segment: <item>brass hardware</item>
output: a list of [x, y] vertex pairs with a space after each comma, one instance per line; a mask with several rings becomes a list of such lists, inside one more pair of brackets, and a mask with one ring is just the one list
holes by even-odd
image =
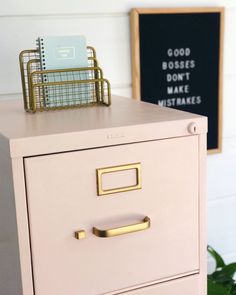
[[109, 106], [111, 102], [110, 84], [108, 80], [103, 78], [103, 74], [102, 69], [98, 67], [98, 62], [96, 56], [95, 48], [88, 46], [87, 50], [89, 67], [83, 68], [64, 69], [46, 70], [41, 70], [40, 57], [39, 51], [35, 49], [22, 51], [19, 56], [19, 57], [24, 103], [24, 107], [27, 112], [34, 112], [38, 111], [76, 108], [86, 106], [104, 105]]
[[149, 217], [147, 216], [141, 221], [143, 222], [120, 227], [114, 228], [106, 230], [101, 230], [95, 227], [93, 227], [93, 234], [97, 236], [97, 237], [106, 238], [112, 237], [125, 234], [131, 233], [148, 229], [151, 225], [151, 221]]
[[[109, 167], [96, 169], [97, 179], [97, 192], [98, 196], [99, 196], [116, 193], [123, 192], [140, 189], [142, 188], [141, 183], [141, 163], [135, 163], [131, 164], [124, 165]], [[123, 187], [108, 189], [104, 190], [102, 186], [102, 175], [106, 173], [118, 172], [119, 171], [131, 170], [133, 169], [137, 170], [136, 171], [136, 184], [134, 185]]]
[[80, 231], [76, 231], [75, 234], [75, 238], [79, 240], [82, 239], [84, 239], [86, 236], [86, 232], [83, 230], [78, 230]]

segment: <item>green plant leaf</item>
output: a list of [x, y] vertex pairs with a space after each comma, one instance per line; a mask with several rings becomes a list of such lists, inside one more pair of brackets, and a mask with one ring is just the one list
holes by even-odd
[[234, 281], [231, 276], [227, 273], [224, 273], [221, 269], [220, 271], [216, 271], [210, 275], [212, 276], [208, 278], [210, 279], [216, 283], [223, 284], [221, 285], [229, 286], [230, 289], [234, 283]]
[[210, 246], [208, 246], [207, 249], [208, 253], [215, 259], [216, 263], [216, 269], [221, 268], [225, 266], [225, 263], [222, 257]]
[[207, 276], [208, 280], [208, 295], [236, 295], [236, 281], [234, 280], [234, 276], [236, 273], [236, 263], [233, 263], [226, 265], [223, 259], [212, 247], [208, 246], [207, 250], [214, 259], [216, 262], [216, 270], [212, 273]]
[[208, 291], [208, 295], [231, 295], [230, 291], [226, 289], [226, 288], [221, 285], [214, 282], [208, 279], [208, 288], [207, 286]]
[[236, 295], [236, 285], [233, 285], [230, 291], [230, 294], [232, 295]]
[[236, 263], [233, 263], [229, 264], [223, 267], [221, 271], [226, 275], [232, 278], [233, 278], [234, 275], [236, 271]]

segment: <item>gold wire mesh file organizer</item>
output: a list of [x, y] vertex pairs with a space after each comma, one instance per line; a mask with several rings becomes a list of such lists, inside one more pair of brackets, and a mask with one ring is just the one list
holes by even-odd
[[102, 70], [98, 65], [95, 49], [91, 47], [87, 47], [87, 50], [89, 66], [85, 68], [75, 68], [51, 70], [41, 70], [40, 58], [38, 50], [25, 50], [21, 52], [19, 56], [23, 93], [24, 103], [24, 107], [27, 112], [34, 112], [38, 111], [74, 108], [89, 106], [104, 105], [109, 106], [111, 103], [110, 84], [108, 80], [103, 78], [103, 74]]

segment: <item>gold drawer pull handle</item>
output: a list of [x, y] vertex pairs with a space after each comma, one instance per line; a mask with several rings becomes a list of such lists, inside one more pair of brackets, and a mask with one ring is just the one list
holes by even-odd
[[97, 236], [98, 237], [105, 238], [112, 237], [125, 234], [131, 233], [148, 229], [151, 225], [151, 221], [149, 217], [147, 216], [141, 221], [143, 222], [120, 227], [114, 228], [106, 230], [101, 230], [95, 227], [93, 227], [93, 234]]
[[[141, 183], [141, 163], [133, 163], [131, 164], [122, 165], [116, 166], [108, 167], [96, 169], [97, 179], [97, 192], [98, 196], [101, 196], [116, 193], [124, 192], [141, 189], [142, 188]], [[109, 189], [103, 189], [102, 180], [102, 176], [107, 173], [117, 172], [122, 171], [132, 170], [133, 169], [137, 170], [136, 171], [136, 184], [134, 185]]]

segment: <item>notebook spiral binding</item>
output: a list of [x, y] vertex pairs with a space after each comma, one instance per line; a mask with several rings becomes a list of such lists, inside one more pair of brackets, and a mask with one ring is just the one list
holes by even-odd
[[[43, 41], [44, 42], [43, 38], [40, 38], [36, 39], [36, 47], [38, 51], [42, 53], [40, 60], [41, 65], [41, 69], [44, 70], [46, 70], [45, 63], [45, 56], [44, 45]], [[47, 82], [47, 77], [48, 76], [44, 75], [44, 82]]]
[[[57, 69], [55, 70], [46, 70], [44, 66], [44, 58], [41, 65], [39, 49], [35, 49], [25, 50], [20, 53], [19, 57], [21, 76], [24, 104], [25, 111], [33, 113], [37, 111], [52, 110], [75, 108], [87, 106], [93, 106], [102, 105], [109, 106], [111, 102], [110, 84], [108, 80], [104, 78], [102, 69], [98, 66], [98, 62], [96, 56], [96, 52], [94, 48], [88, 45], [87, 50], [88, 60], [89, 66], [84, 68]], [[43, 43], [42, 43], [37, 45], [42, 47]]]

